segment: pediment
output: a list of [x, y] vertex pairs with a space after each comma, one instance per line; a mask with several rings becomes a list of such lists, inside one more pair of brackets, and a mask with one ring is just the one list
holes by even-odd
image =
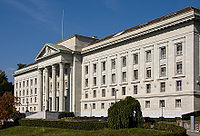
[[41, 50], [39, 52], [35, 58], [35, 60], [39, 60], [38, 59], [46, 57], [56, 53], [60, 51], [59, 50], [47, 44], [45, 44]]

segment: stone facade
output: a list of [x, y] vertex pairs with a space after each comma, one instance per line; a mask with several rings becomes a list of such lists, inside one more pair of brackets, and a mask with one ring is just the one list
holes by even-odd
[[109, 107], [117, 101], [123, 99], [127, 96], [132, 96], [140, 101], [143, 116], [156, 117], [179, 117], [183, 114], [195, 111], [200, 110], [200, 83], [199, 43], [200, 21], [199, 23], [200, 10], [190, 7], [178, 11], [152, 21], [120, 32], [101, 39], [92, 38], [78, 35], [75, 35], [53, 44], [46, 44], [37, 55], [35, 59], [35, 63], [15, 72], [15, 95], [20, 97], [22, 105], [16, 107], [21, 112], [25, 112], [26, 108], [31, 111], [36, 112], [45, 110], [50, 111], [72, 111], [78, 116], [107, 116], [107, 111]]

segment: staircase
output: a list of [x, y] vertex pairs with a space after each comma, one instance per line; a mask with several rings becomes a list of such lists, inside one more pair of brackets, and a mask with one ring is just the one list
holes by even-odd
[[39, 112], [26, 116], [27, 119], [58, 119], [58, 117], [59, 113], [57, 112], [48, 112], [42, 111], [40, 112]]

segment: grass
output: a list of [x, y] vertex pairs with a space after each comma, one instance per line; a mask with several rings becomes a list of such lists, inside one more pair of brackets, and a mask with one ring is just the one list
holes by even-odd
[[18, 126], [14, 126], [16, 127], [12, 127], [0, 130], [0, 136], [80, 136], [78, 135], [85, 136], [152, 136], [159, 135], [165, 133], [165, 134], [169, 132], [154, 130], [140, 128], [122, 129], [116, 130], [106, 129], [93, 131], [79, 130], [73, 130], [65, 129], [53, 128], [35, 127], [30, 127]]
[[195, 118], [195, 122], [200, 122], [200, 116], [196, 117]]

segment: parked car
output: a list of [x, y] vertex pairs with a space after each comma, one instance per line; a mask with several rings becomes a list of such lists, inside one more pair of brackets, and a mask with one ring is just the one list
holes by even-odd
[[108, 119], [108, 117], [104, 117], [100, 119], [98, 120], [100, 121], [107, 121]]

